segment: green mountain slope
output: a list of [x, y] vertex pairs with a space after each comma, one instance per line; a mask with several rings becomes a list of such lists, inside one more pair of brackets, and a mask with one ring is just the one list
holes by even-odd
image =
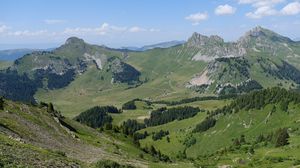
[[[299, 121], [300, 117], [299, 94], [298, 92], [287, 91], [279, 88], [275, 88], [255, 92], [241, 96], [222, 108], [205, 113], [200, 113], [192, 118], [183, 120], [175, 121], [165, 124], [140, 130], [140, 134], [146, 131], [151, 135], [140, 141], [142, 147], [148, 147], [152, 145], [156, 148], [160, 149], [162, 153], [171, 156], [172, 158], [193, 160], [199, 165], [212, 167], [226, 165], [241, 167], [248, 167], [257, 166], [262, 167], [266, 166], [279, 167], [289, 167], [299, 165], [299, 158], [300, 154], [299, 149], [300, 143]], [[278, 130], [286, 128], [289, 135], [287, 140], [288, 145], [278, 147], [279, 137]], [[196, 126], [207, 120], [212, 117], [216, 120], [215, 124], [202, 131], [195, 130]], [[170, 132], [167, 136], [163, 136], [160, 140], [153, 140], [153, 135], [161, 130]], [[197, 106], [201, 108], [204, 106]]]

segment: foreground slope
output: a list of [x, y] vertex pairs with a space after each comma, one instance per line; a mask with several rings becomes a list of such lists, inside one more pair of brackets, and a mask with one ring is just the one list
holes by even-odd
[[148, 163], [142, 159], [138, 159], [138, 155], [140, 150], [135, 147], [127, 139], [121, 140], [106, 133], [100, 133], [95, 130], [79, 124], [74, 121], [63, 118], [60, 114], [55, 111], [51, 112], [45, 107], [37, 107], [5, 100], [4, 105], [4, 110], [0, 110], [0, 146], [1, 150], [0, 163], [5, 166], [44, 167], [82, 167], [93, 166], [98, 160], [113, 160], [120, 163], [140, 167], [145, 167]]

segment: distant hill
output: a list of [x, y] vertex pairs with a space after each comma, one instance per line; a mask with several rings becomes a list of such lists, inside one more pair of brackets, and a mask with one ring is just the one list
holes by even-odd
[[5, 61], [13, 61], [27, 54], [31, 53], [35, 51], [41, 51], [45, 50], [46, 51], [50, 51], [54, 49], [9, 49], [7, 50], [0, 50], [0, 60]]
[[167, 42], [164, 42], [156, 44], [143, 46], [144, 47], [123, 47], [120, 49], [127, 49], [133, 51], [144, 51], [156, 48], [167, 48], [183, 44], [184, 43], [186, 42], [184, 41], [171, 41]]

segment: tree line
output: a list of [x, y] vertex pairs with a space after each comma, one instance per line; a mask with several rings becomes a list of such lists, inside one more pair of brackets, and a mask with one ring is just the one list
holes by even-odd
[[76, 117], [74, 119], [79, 122], [87, 125], [93, 128], [98, 128], [103, 126], [107, 124], [107, 125], [111, 125], [113, 120], [112, 117], [107, 113], [120, 113], [120, 110], [113, 106], [105, 106], [99, 107], [101, 106], [96, 106], [92, 108], [85, 111], [81, 113]]
[[194, 116], [199, 112], [200, 112], [200, 109], [197, 107], [185, 106], [183, 107], [176, 107], [167, 109], [166, 107], [160, 108], [151, 112], [150, 117], [149, 119], [145, 119], [144, 122], [146, 126], [154, 126], [161, 125], [166, 123], [171, 122], [175, 120], [180, 120], [193, 117]]

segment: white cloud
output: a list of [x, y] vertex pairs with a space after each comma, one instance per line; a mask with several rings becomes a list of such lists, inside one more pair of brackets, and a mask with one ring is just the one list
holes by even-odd
[[147, 29], [136, 26], [132, 27], [127, 31], [134, 33], [139, 32], [143, 32], [147, 31]]
[[60, 31], [38, 30], [14, 30], [6, 25], [0, 24], [0, 36], [3, 37], [24, 38], [22, 37], [29, 38], [65, 38], [71, 36], [98, 36], [109, 35], [118, 36], [122, 34], [123, 33], [127, 33], [148, 32], [156, 32], [160, 31], [159, 29], [151, 28], [148, 29], [137, 26], [130, 27], [130, 28], [111, 25], [107, 23], [103, 23], [101, 26], [97, 27], [84, 27], [66, 28]]
[[121, 33], [128, 32], [132, 33], [143, 32], [157, 32], [160, 30], [152, 28], [150, 29], [142, 28], [144, 27], [134, 26], [129, 28], [125, 27], [122, 27], [111, 25], [107, 23], [103, 23], [100, 27], [92, 28], [80, 28], [82, 27], [74, 28], [66, 28], [63, 32], [63, 34], [72, 35], [88, 35], [86, 34], [93, 35], [104, 35], [116, 33]]
[[0, 25], [0, 33], [2, 33], [6, 32], [9, 28], [8, 26], [4, 25]]
[[198, 25], [200, 22], [205, 20], [208, 19], [208, 14], [206, 13], [194, 13], [196, 14], [192, 14], [184, 18], [187, 20], [191, 21], [193, 25]]
[[149, 29], [150, 32], [160, 32], [160, 29], [150, 28], [152, 29]]
[[53, 19], [47, 19], [43, 21], [45, 22], [43, 23], [50, 24], [56, 24], [65, 23], [66, 21], [65, 20]]
[[215, 14], [218, 15], [225, 15], [234, 14], [236, 12], [236, 8], [233, 7], [227, 4], [223, 5], [219, 5], [215, 10]]
[[23, 31], [19, 31], [9, 32], [8, 35], [17, 36], [35, 36], [48, 35], [48, 31], [46, 30], [31, 31], [27, 30], [21, 30]]
[[127, 28], [125, 27], [121, 27], [110, 25], [107, 23], [103, 23], [100, 27], [92, 28], [80, 28], [82, 27], [74, 28], [66, 28], [63, 32], [63, 34], [74, 35], [83, 35], [87, 34], [96, 35], [105, 35], [111, 32], [122, 32], [127, 30]]
[[276, 15], [278, 12], [276, 10], [269, 6], [264, 6], [257, 8], [254, 12], [250, 12], [245, 15], [248, 17], [254, 19], [259, 19], [265, 16], [269, 16]]
[[277, 4], [285, 2], [285, 0], [239, 0], [237, 1], [241, 4], [250, 4], [254, 7], [257, 8], [267, 6], [271, 7], [277, 5]]
[[280, 11], [282, 15], [295, 15], [300, 13], [300, 3], [298, 2], [293, 2], [288, 4]]
[[[237, 1], [241, 4], [247, 4], [251, 5], [254, 9], [254, 11], [246, 13], [246, 16], [253, 19], [258, 19], [262, 18], [266, 16], [270, 16], [283, 14], [283, 12], [276, 9], [276, 6], [282, 3], [286, 2], [286, 0], [239, 0]], [[290, 10], [289, 8], [288, 10]]]

